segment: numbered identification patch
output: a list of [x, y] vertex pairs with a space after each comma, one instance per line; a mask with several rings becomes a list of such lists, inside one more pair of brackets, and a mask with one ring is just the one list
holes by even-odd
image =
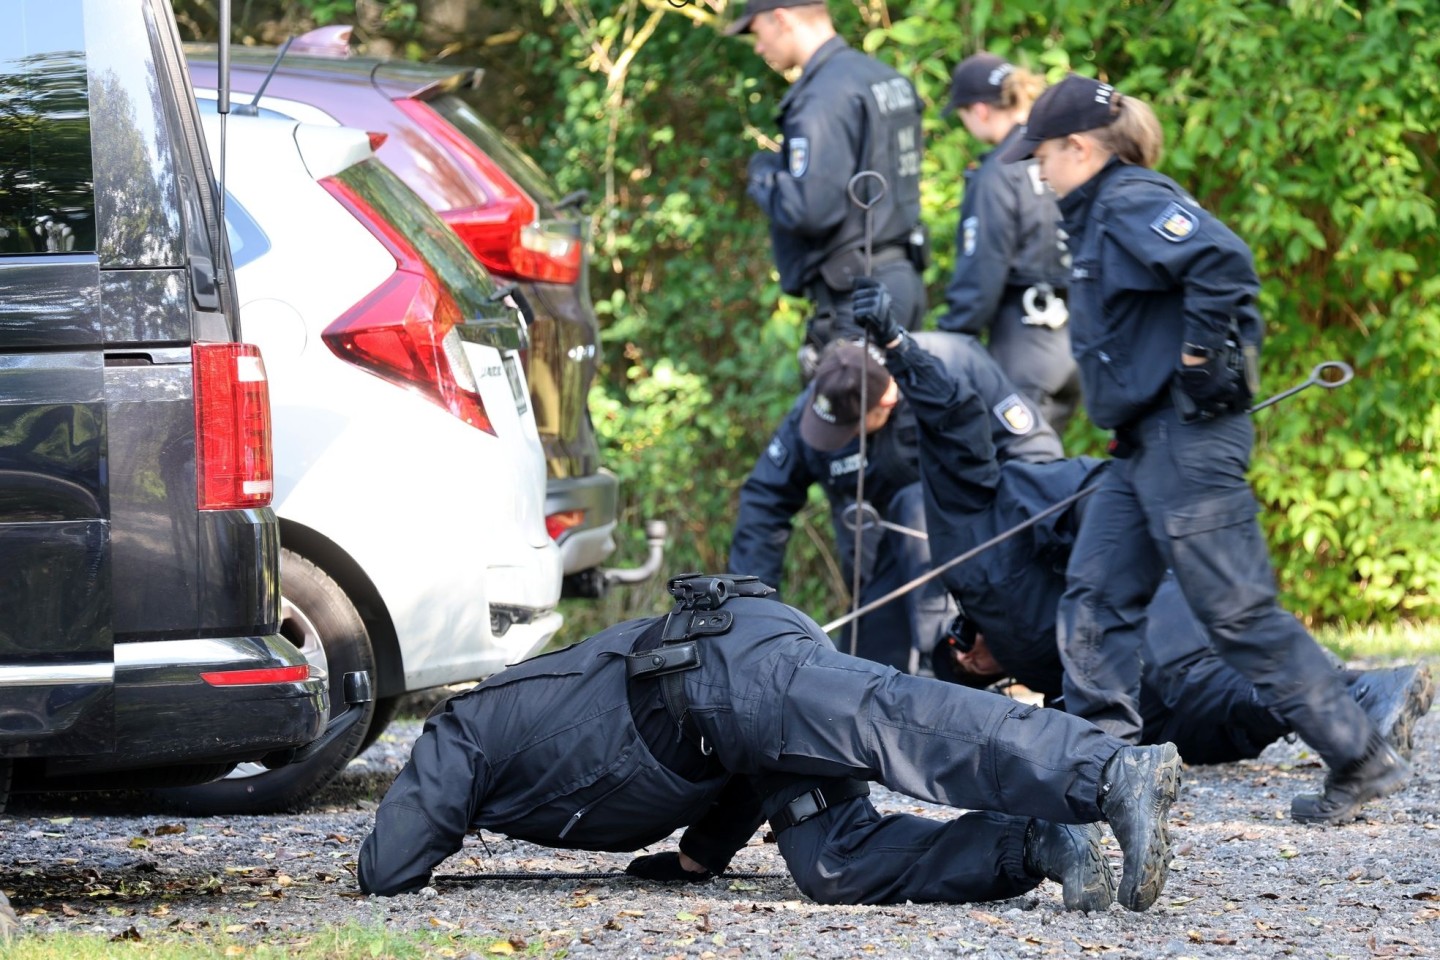
[[1011, 394], [993, 407], [993, 411], [1008, 431], [1017, 435], [1026, 435], [1035, 428], [1035, 418], [1031, 410], [1017, 394]]
[[1160, 235], [1171, 242], [1182, 242], [1194, 234], [1198, 226], [1198, 218], [1177, 202], [1171, 202], [1151, 224], [1151, 228]]
[[797, 137], [787, 142], [789, 161], [788, 169], [792, 178], [801, 178], [807, 172], [810, 160], [810, 151], [808, 138]]
[[972, 216], [962, 221], [963, 253], [964, 257], [972, 257], [975, 251], [978, 226], [978, 218]]

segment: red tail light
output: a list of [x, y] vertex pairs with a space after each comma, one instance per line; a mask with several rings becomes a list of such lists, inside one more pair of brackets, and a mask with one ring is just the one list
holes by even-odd
[[547, 516], [545, 521], [547, 533], [552, 540], [558, 542], [566, 533], [584, 522], [586, 511], [577, 509], [555, 513]]
[[535, 204], [488, 155], [425, 102], [403, 97], [394, 103], [435, 139], [475, 176], [487, 198], [485, 204], [440, 213], [486, 267], [497, 273], [523, 279], [570, 284], [578, 281], [583, 258], [583, 237], [578, 225], [567, 220], [537, 221]]
[[192, 347], [197, 447], [197, 501], [200, 510], [221, 510], [263, 507], [271, 502], [273, 491], [270, 406], [266, 374], [258, 347], [249, 343], [198, 343]]
[[201, 678], [207, 683], [214, 686], [232, 686], [270, 684], [304, 682], [310, 678], [310, 667], [307, 663], [294, 666], [263, 668], [229, 671], [200, 673]]
[[457, 305], [410, 243], [361, 196], [340, 180], [326, 178], [319, 181], [386, 246], [397, 262], [397, 271], [327, 328], [321, 337], [337, 356], [397, 385], [412, 389], [476, 428], [495, 434], [456, 328], [463, 320]]

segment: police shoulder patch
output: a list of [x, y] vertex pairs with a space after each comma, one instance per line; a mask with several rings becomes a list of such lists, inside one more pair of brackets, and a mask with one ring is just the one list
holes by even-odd
[[1012, 393], [994, 406], [993, 411], [1007, 430], [1016, 435], [1026, 435], [1035, 428], [1035, 416], [1019, 395]]
[[1193, 236], [1199, 225], [1197, 216], [1178, 202], [1171, 202], [1151, 224], [1152, 230], [1169, 241], [1174, 242], [1181, 242]]
[[772, 462], [778, 467], [783, 468], [789, 457], [789, 453], [788, 449], [779, 437], [774, 437], [771, 441], [767, 448], [766, 454]]
[[807, 171], [810, 161], [810, 150], [808, 138], [802, 137], [797, 137], [787, 140], [788, 158], [788, 168], [790, 176], [797, 179], [803, 177]]

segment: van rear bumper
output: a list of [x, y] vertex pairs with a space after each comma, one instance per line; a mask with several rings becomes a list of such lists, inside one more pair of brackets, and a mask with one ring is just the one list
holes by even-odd
[[305, 658], [279, 634], [232, 638], [163, 640], [116, 643], [114, 650], [114, 749], [82, 756], [51, 754], [46, 765], [47, 775], [136, 769], [198, 763], [255, 761], [270, 752], [309, 743], [322, 733], [329, 710], [326, 679], [310, 674], [302, 681], [215, 686], [201, 678], [203, 673], [263, 670], [307, 665]]

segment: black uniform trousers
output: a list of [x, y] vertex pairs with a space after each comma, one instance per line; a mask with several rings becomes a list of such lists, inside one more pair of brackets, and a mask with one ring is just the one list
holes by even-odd
[[1184, 597], [1206, 629], [1217, 655], [1255, 685], [1261, 699], [1335, 769], [1363, 757], [1374, 726], [1345, 688], [1344, 680], [1300, 622], [1279, 606], [1265, 541], [1256, 516], [1258, 507], [1246, 479], [1254, 431], [1248, 415], [1238, 414], [1190, 424], [1181, 423], [1173, 407], [1167, 404], [1139, 419], [1124, 435], [1137, 446], [1133, 455], [1115, 464], [1087, 505], [1083, 524], [1067, 568], [1067, 588], [1060, 605], [1058, 636], [1064, 668], [1065, 708], [1125, 740], [1140, 738], [1141, 633], [1145, 628], [1146, 608], [1167, 568], [1172, 569]]
[[1024, 870], [1024, 837], [1030, 818], [1070, 823], [1099, 821], [1098, 792], [1102, 767], [1124, 744], [1078, 718], [937, 680], [904, 675], [894, 669], [839, 653], [810, 618], [772, 600], [740, 599], [727, 602], [736, 622], [728, 634], [701, 640], [702, 667], [683, 674], [693, 722], [725, 770], [771, 781], [778, 775], [802, 778], [767, 803], [766, 816], [813, 785], [807, 778], [852, 778], [876, 782], [917, 799], [976, 811], [945, 822], [907, 814], [879, 817], [867, 797], [844, 801], [778, 835], [779, 847], [798, 886], [807, 896], [824, 903], [963, 902], [1009, 898], [1040, 883]]
[[1007, 376], [1040, 410], [1047, 421], [1062, 438], [1082, 399], [1078, 367], [1072, 354], [1068, 324], [1057, 328], [1026, 322], [1023, 301], [1024, 287], [1008, 287], [988, 331], [987, 349]]

